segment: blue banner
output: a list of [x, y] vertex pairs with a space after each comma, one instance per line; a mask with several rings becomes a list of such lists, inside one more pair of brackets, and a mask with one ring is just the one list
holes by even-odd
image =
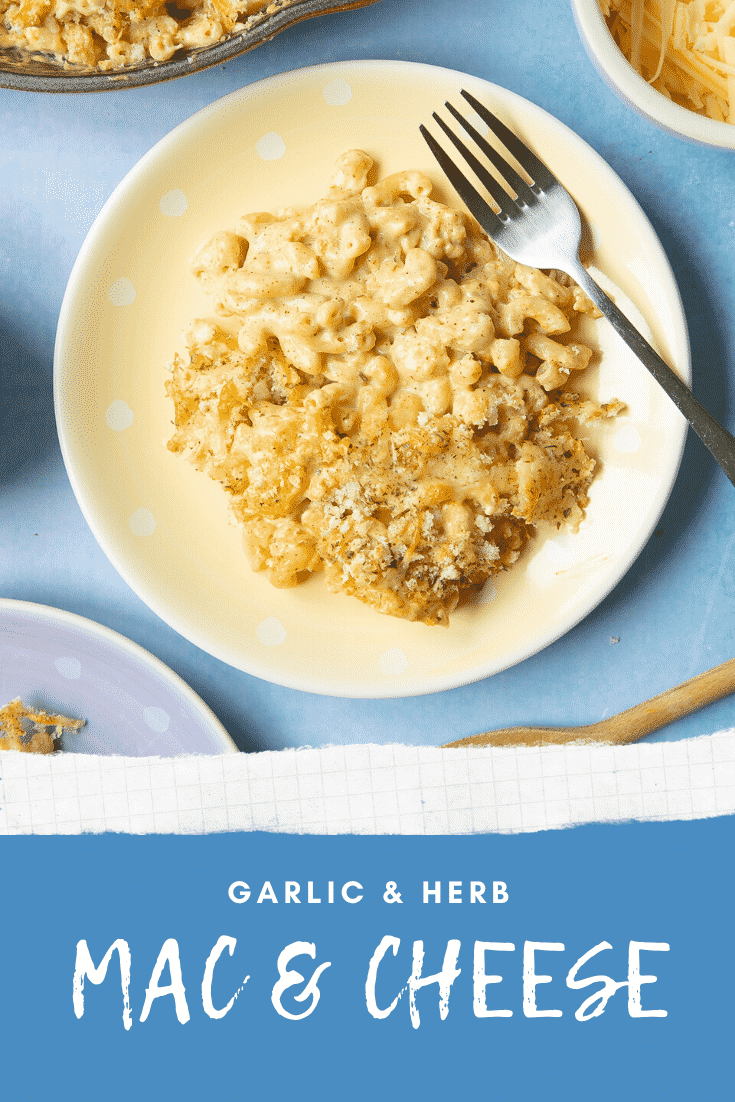
[[391, 1097], [457, 1098], [468, 1092], [511, 1099], [622, 1098], [731, 1098], [732, 960], [730, 941], [733, 887], [731, 866], [723, 860], [735, 841], [734, 817], [698, 821], [587, 826], [563, 832], [428, 838], [243, 834], [185, 837], [7, 838], [4, 843], [6, 949], [0, 980], [5, 1098], [41, 1099], [59, 1087], [82, 1098]]

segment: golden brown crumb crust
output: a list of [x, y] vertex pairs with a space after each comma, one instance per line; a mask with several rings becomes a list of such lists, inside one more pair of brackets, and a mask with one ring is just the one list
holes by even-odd
[[31, 753], [44, 754], [52, 753], [57, 749], [64, 729], [77, 730], [85, 725], [85, 721], [29, 708], [24, 705], [19, 697], [0, 709], [0, 750], [14, 750]]

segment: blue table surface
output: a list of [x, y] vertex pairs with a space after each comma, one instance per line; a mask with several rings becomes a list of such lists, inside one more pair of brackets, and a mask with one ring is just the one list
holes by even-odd
[[[579, 39], [567, 0], [385, 0], [373, 6], [301, 23], [264, 46], [223, 66], [157, 86], [93, 96], [0, 93], [0, 595], [60, 607], [107, 625], [147, 648], [183, 677], [215, 711], [243, 751], [357, 742], [432, 744], [511, 724], [577, 724], [597, 722], [735, 655], [735, 490], [691, 433], [678, 479], [656, 532], [630, 571], [602, 604], [571, 632], [539, 654], [492, 678], [444, 693], [398, 700], [342, 700], [284, 689], [232, 669], [181, 638], [144, 605], [112, 568], [80, 513], [64, 469], [53, 422], [52, 367], [55, 328], [66, 281], [88, 229], [113, 188], [152, 145], [189, 115], [235, 89], [279, 72], [313, 64], [360, 58], [398, 59], [446, 66], [492, 80], [542, 106], [572, 128], [603, 156], [636, 196], [658, 232], [678, 280], [690, 329], [695, 393], [732, 431], [735, 423], [730, 396], [735, 382], [735, 154], [696, 147], [659, 130], [627, 109], [598, 77]], [[731, 697], [669, 727], [653, 739], [677, 739], [735, 726], [735, 702]]]

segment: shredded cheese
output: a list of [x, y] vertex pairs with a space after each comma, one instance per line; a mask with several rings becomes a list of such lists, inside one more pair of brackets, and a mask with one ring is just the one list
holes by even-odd
[[718, 121], [735, 123], [735, 0], [598, 0], [614, 39], [626, 58], [645, 80], [670, 100], [693, 111]]

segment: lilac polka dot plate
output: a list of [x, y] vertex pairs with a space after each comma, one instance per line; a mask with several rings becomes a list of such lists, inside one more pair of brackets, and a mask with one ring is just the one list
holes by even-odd
[[74, 614], [41, 605], [0, 598], [0, 705], [19, 696], [27, 705], [86, 720], [86, 726], [77, 732], [65, 732], [61, 748], [67, 751], [111, 755], [140, 756], [172, 756], [186, 753], [215, 754], [237, 752], [236, 746], [213, 713], [185, 682], [152, 655], [114, 631]]
[[478, 600], [454, 612], [448, 630], [383, 616], [352, 598], [328, 593], [320, 575], [292, 589], [280, 590], [250, 570], [222, 488], [166, 449], [174, 411], [165, 391], [167, 365], [182, 348], [181, 333], [193, 317], [212, 317], [212, 310], [190, 273], [190, 258], [215, 231], [233, 228], [244, 213], [310, 205], [324, 194], [336, 158], [347, 149], [364, 149], [383, 173], [419, 168], [435, 182], [437, 198], [456, 204], [417, 128], [448, 99], [455, 100], [463, 87], [485, 102], [535, 148], [578, 200], [589, 226], [590, 258], [596, 275], [686, 379], [689, 374], [688, 338], [679, 295], [665, 255], [649, 222], [621, 181], [597, 154], [562, 123], [519, 96], [472, 76], [434, 67], [401, 62], [359, 61], [305, 68], [250, 85], [200, 111], [157, 144], [120, 184], [96, 220], [72, 272], [61, 312], [55, 358], [55, 401], [61, 445], [71, 483], [88, 522], [113, 564], [139, 596], [173, 628], [221, 661], [275, 683], [316, 693], [357, 697], [400, 697], [452, 688], [499, 671], [542, 649], [589, 613], [625, 573], [657, 523], [676, 474], [685, 436], [685, 421], [605, 322], [583, 334], [601, 350], [599, 365], [588, 374], [591, 397], [624, 400], [627, 412], [595, 444], [601, 463], [581, 529], [536, 542], [513, 569], [487, 586]]

